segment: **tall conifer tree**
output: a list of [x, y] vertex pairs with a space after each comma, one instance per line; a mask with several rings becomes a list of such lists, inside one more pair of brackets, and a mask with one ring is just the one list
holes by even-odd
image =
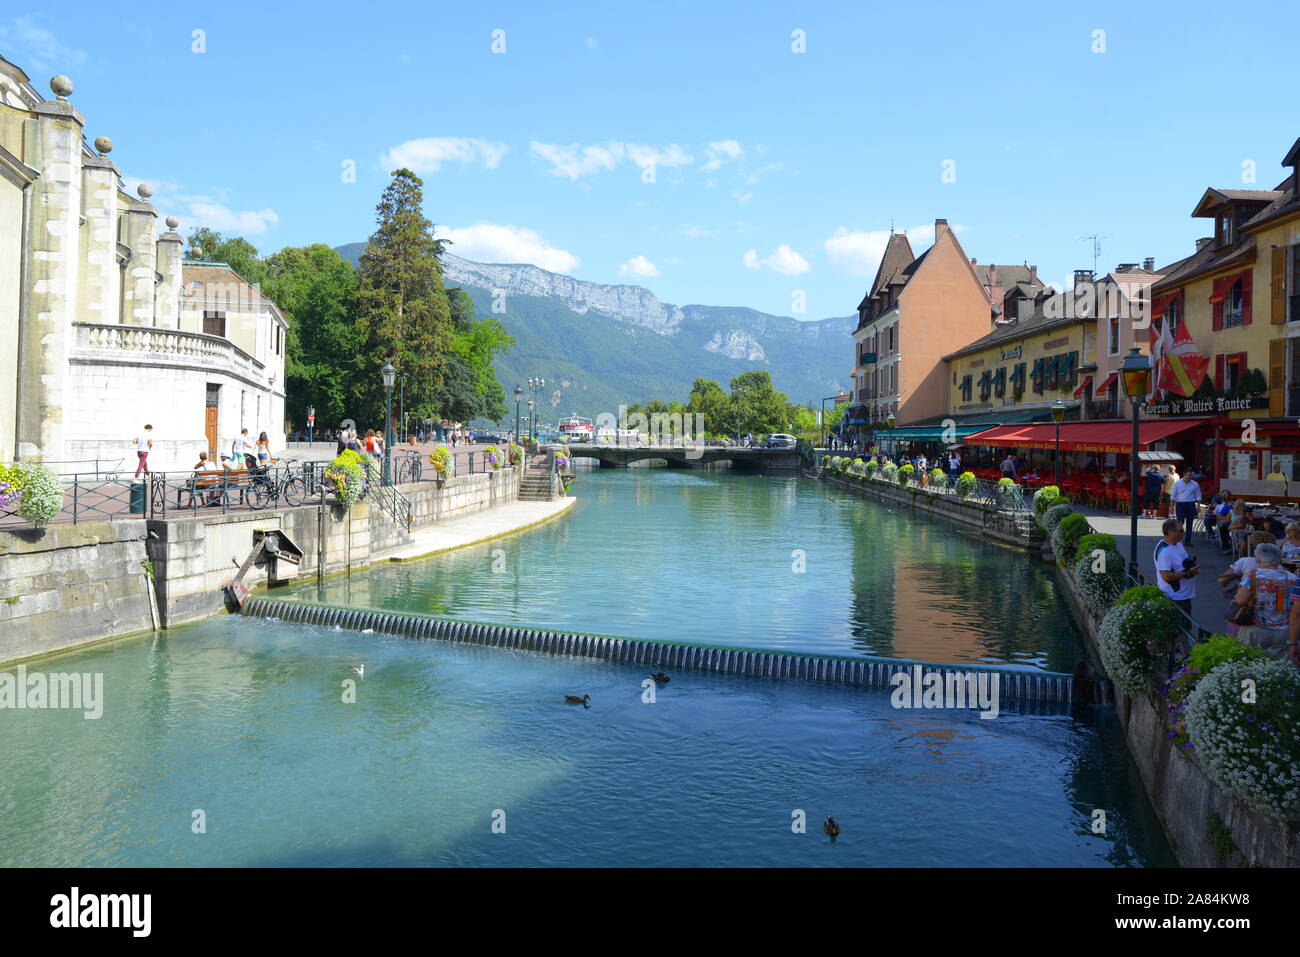
[[359, 262], [356, 307], [358, 328], [363, 346], [356, 359], [357, 405], [361, 420], [383, 421], [383, 391], [380, 369], [389, 360], [406, 376], [406, 395], [409, 403], [413, 396], [432, 396], [443, 387], [447, 368], [447, 353], [451, 338], [451, 311], [441, 276], [439, 259], [443, 244], [433, 236], [433, 227], [422, 211], [422, 180], [408, 169], [398, 169], [377, 206], [378, 226]]

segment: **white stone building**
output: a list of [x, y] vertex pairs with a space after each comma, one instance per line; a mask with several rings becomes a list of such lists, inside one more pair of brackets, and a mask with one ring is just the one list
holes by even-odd
[[138, 198], [125, 192], [106, 137], [96, 139], [93, 151], [85, 142], [85, 118], [67, 101], [73, 86], [64, 76], [50, 80], [56, 99], [45, 100], [19, 68], [0, 56], [0, 461], [43, 461], [62, 473], [109, 466], [119, 459], [134, 471], [134, 438], [146, 423], [153, 424], [153, 470], [191, 469], [201, 449], [215, 450], [247, 427], [253, 440], [265, 430], [275, 451], [284, 447], [284, 359], [287, 323], [274, 304], [222, 263], [185, 261], [178, 221], [170, 217], [161, 236], [147, 185], [138, 187]]

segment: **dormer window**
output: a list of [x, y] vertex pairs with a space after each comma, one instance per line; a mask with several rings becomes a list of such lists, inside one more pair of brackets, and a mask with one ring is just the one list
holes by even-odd
[[1218, 216], [1218, 224], [1219, 228], [1218, 243], [1219, 246], [1227, 246], [1233, 244], [1233, 220], [1231, 215], [1226, 213]]

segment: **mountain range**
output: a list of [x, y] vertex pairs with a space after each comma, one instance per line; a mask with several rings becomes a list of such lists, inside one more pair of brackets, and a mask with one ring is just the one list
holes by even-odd
[[[728, 389], [731, 378], [756, 368], [770, 371], [775, 387], [797, 403], [817, 402], [847, 385], [856, 315], [804, 321], [745, 308], [664, 303], [642, 286], [597, 284], [525, 264], [483, 264], [444, 253], [442, 262], [445, 285], [462, 287], [471, 297], [479, 314], [496, 313], [516, 343], [495, 361], [497, 375], [508, 396], [533, 376], [546, 380], [543, 400], [555, 419], [573, 413], [593, 418], [603, 412], [616, 413], [619, 405], [656, 399], [685, 401], [695, 377], [713, 379]], [[356, 243], [337, 247], [339, 254], [355, 266], [366, 244]]]

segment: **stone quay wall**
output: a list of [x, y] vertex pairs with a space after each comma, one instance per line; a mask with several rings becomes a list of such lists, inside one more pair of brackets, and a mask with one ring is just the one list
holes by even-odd
[[[281, 531], [303, 554], [299, 564], [261, 559], [243, 577], [248, 587], [319, 574], [331, 574], [383, 560], [384, 554], [411, 541], [409, 533], [375, 502], [367, 500], [345, 509], [330, 505], [274, 509], [252, 512], [184, 514], [165, 520], [134, 520], [0, 530], [0, 662], [16, 661], [154, 628], [145, 564], [151, 562], [159, 627], [169, 628], [217, 614], [225, 608], [222, 586], [230, 581], [254, 547], [258, 532]], [[521, 480], [517, 468], [399, 486], [411, 506], [412, 530], [516, 501]]]
[[903, 487], [876, 480], [856, 481], [823, 471], [815, 476], [825, 483], [866, 496], [889, 502], [941, 517], [958, 524], [980, 531], [983, 536], [1009, 546], [1026, 549], [1037, 546], [1038, 536], [1018, 524], [1014, 516], [991, 505], [960, 499], [954, 496], [931, 495], [919, 489]]
[[143, 519], [0, 531], [0, 662], [29, 658], [64, 650], [106, 638], [150, 630], [153, 625], [146, 561], [147, 524]]

